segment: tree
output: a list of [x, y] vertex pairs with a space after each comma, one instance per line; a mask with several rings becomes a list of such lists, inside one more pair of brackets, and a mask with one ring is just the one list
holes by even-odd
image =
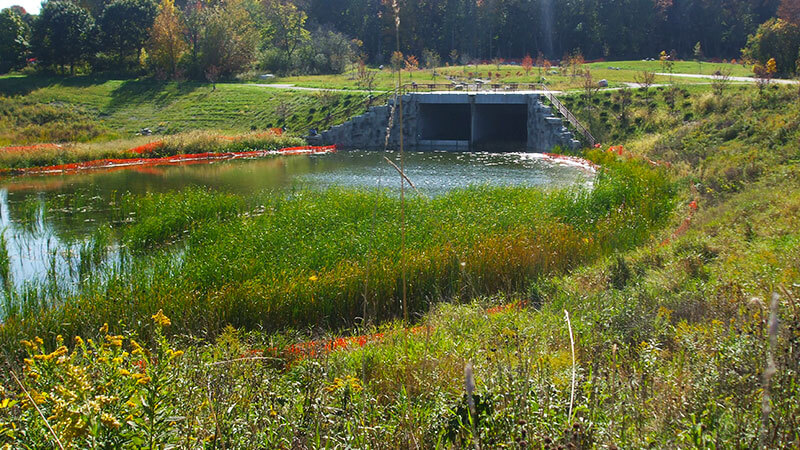
[[200, 54], [200, 43], [202, 35], [206, 25], [207, 17], [206, 8], [201, 0], [191, 0], [186, 5], [182, 14], [184, 36], [189, 48], [190, 60], [190, 69], [194, 72], [193, 75], [197, 75], [200, 64], [199, 60]]
[[306, 13], [299, 9], [292, 3], [279, 0], [263, 0], [265, 22], [262, 31], [263, 48], [274, 46], [281, 50], [286, 61], [287, 68], [292, 68], [294, 51], [310, 40], [309, 30], [304, 28], [307, 18]]
[[756, 83], [760, 94], [763, 94], [763, 90], [769, 82], [769, 77], [765, 66], [759, 63], [755, 63], [753, 67], [753, 71], [756, 78]]
[[674, 67], [674, 60], [671, 54], [667, 54], [666, 51], [661, 51], [659, 58], [661, 62], [662, 67], [664, 71], [670, 74], [670, 81], [672, 81], [672, 75]]
[[458, 62], [459, 57], [459, 53], [456, 49], [452, 49], [450, 50], [449, 55], [450, 61], [452, 65], [456, 65]]
[[244, 0], [228, 0], [211, 7], [207, 7], [204, 16], [202, 32], [198, 43], [200, 51], [199, 66], [195, 68], [195, 76], [199, 78], [204, 76], [211, 67], [216, 67], [218, 78], [234, 75], [247, 70], [252, 66], [255, 56], [258, 40], [258, 33]]
[[375, 71], [369, 69], [364, 61], [365, 60], [360, 60], [358, 64], [356, 79], [357, 84], [360, 88], [368, 90], [370, 97], [374, 88], [376, 73]]
[[94, 22], [87, 11], [69, 1], [63, 0], [55, 0], [44, 3], [38, 18], [35, 23], [32, 34], [32, 45], [35, 57], [43, 67], [54, 66], [62, 68], [67, 65], [71, 68], [69, 72], [73, 73], [76, 65], [85, 61], [93, 52], [93, 38], [95, 30]]
[[593, 109], [592, 100], [599, 90], [600, 88], [598, 83], [594, 82], [590, 71], [586, 70], [583, 75], [583, 83], [584, 97], [586, 101], [588, 109]]
[[535, 62], [538, 69], [540, 80], [542, 77], [542, 72], [544, 65], [545, 60], [544, 55], [540, 50], [537, 55], [536, 62]]
[[419, 69], [419, 61], [415, 55], [409, 55], [405, 61], [405, 68], [409, 73], [410, 78], [413, 78], [413, 72]]
[[295, 56], [296, 62], [294, 68], [305, 74], [320, 74], [343, 73], [355, 62], [359, 61], [359, 50], [362, 44], [359, 40], [351, 39], [327, 26], [316, 28], [312, 33], [310, 41], [298, 49]]
[[693, 50], [693, 52], [696, 62], [697, 60], [699, 70], [702, 71], [702, 64], [703, 52], [702, 48], [701, 43], [702, 42], [698, 41], [695, 46]]
[[712, 79], [712, 88], [716, 95], [718, 96], [722, 96], [729, 83], [731, 78], [732, 70], [730, 69], [720, 69], [715, 72]]
[[526, 54], [526, 56], [522, 59], [522, 63], [521, 64], [525, 72], [526, 76], [529, 76], [529, 74], [533, 66], [533, 60], [530, 54]]
[[642, 71], [635, 75], [634, 74], [634, 79], [640, 86], [644, 91], [645, 99], [645, 103], [649, 105], [649, 98], [650, 90], [651, 86], [655, 83], [655, 79], [656, 75], [655, 72], [649, 71]]
[[29, 31], [27, 26], [23, 21], [20, 15], [12, 9], [8, 8], [0, 11], [0, 73], [4, 73], [12, 69], [18, 69], [25, 66], [27, 53], [29, 49], [28, 37]]
[[151, 0], [112, 0], [104, 9], [98, 21], [104, 50], [116, 56], [116, 62], [121, 65], [125, 63], [126, 58], [129, 62], [132, 56], [136, 56], [144, 46], [151, 28], [158, 13], [158, 6]]
[[619, 105], [620, 112], [619, 119], [623, 124], [627, 124], [628, 118], [628, 109], [632, 102], [632, 93], [629, 87], [623, 87], [623, 88], [615, 92], [613, 96], [613, 100]]
[[436, 69], [440, 66], [441, 62], [440, 57], [438, 53], [429, 49], [423, 50], [422, 56], [425, 67], [431, 70], [433, 79], [435, 84], [437, 74]]
[[220, 68], [214, 65], [210, 65], [212, 66], [207, 67], [205, 71], [205, 77], [208, 82], [212, 83], [212, 93], [216, 88], [216, 83], [219, 79], [220, 73]]
[[391, 66], [394, 71], [399, 71], [403, 68], [405, 60], [402, 52], [394, 51], [392, 54], [390, 62]]
[[742, 52], [744, 58], [751, 61], [758, 62], [764, 67], [770, 58], [775, 58], [777, 73], [786, 74], [793, 74], [797, 70], [796, 62], [800, 45], [800, 26], [794, 24], [781, 19], [770, 19], [759, 27], [756, 33], [748, 38], [747, 46]]
[[779, 6], [777, 13], [779, 18], [792, 23], [796, 25], [800, 25], [800, 1], [796, 0], [782, 0]]
[[185, 29], [173, 0], [162, 0], [158, 14], [155, 19], [151, 30], [147, 48], [149, 58], [157, 72], [159, 71], [165, 75], [174, 78], [178, 78], [178, 64], [182, 56], [187, 50], [188, 46], [184, 39]]

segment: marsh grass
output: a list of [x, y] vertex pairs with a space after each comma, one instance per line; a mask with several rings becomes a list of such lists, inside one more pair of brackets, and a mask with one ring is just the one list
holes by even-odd
[[[112, 319], [136, 324], [147, 311], [161, 308], [174, 316], [175, 323], [187, 331], [214, 335], [227, 325], [274, 330], [312, 326], [331, 328], [350, 325], [365, 313], [376, 323], [397, 317], [402, 288], [398, 227], [400, 200], [388, 191], [332, 189], [323, 192], [302, 190], [280, 195], [269, 193], [246, 200], [238, 196], [192, 189], [181, 192], [149, 195], [141, 198], [123, 197], [119, 200], [121, 217], [135, 216], [134, 223], [118, 228], [118, 235], [128, 251], [124, 270], [101, 268], [103, 282], [87, 284], [77, 294], [62, 292], [62, 300], [40, 312], [9, 317], [0, 334], [4, 343], [21, 334], [76, 334]], [[533, 279], [563, 272], [611, 251], [635, 246], [665, 222], [673, 205], [674, 188], [664, 175], [636, 162], [620, 163], [598, 152], [594, 157], [605, 165], [592, 190], [577, 188], [553, 192], [524, 187], [472, 187], [430, 199], [417, 196], [406, 200], [407, 234], [405, 261], [408, 277], [408, 309], [416, 317], [440, 300], [464, 301], [477, 294], [524, 291]], [[164, 247], [150, 256], [141, 252], [156, 247]], [[366, 282], [370, 295], [365, 306], [363, 293]], [[59, 298], [54, 291], [47, 298]]]
[[[0, 152], [0, 169], [16, 169], [57, 165], [75, 163], [100, 159], [116, 159], [170, 156], [180, 154], [273, 150], [304, 145], [304, 141], [299, 138], [287, 136], [277, 136], [270, 133], [254, 132], [228, 137], [213, 131], [193, 131], [163, 138], [149, 137], [141, 137], [97, 143], [76, 143], [64, 144], [59, 148], [51, 147], [43, 148], [33, 147], [26, 149]], [[151, 143], [156, 143], [154, 151], [144, 154], [135, 153], [129, 150]]]

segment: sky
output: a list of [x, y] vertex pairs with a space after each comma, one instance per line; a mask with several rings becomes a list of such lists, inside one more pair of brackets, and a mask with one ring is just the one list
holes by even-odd
[[28, 13], [33, 14], [38, 14], [41, 7], [42, 0], [0, 0], [0, 10], [4, 9], [11, 6], [16, 5], [22, 6]]

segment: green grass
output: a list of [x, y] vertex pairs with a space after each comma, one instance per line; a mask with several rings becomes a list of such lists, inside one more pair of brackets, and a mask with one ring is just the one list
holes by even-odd
[[228, 133], [238, 133], [284, 126], [291, 132], [302, 134], [310, 128], [325, 129], [365, 110], [366, 94], [286, 91], [245, 84], [217, 84], [215, 90], [208, 84], [189, 82], [160, 82], [149, 80], [107, 80], [88, 77], [56, 78], [29, 76], [27, 77], [0, 77], [0, 145], [21, 144], [38, 142], [99, 141], [130, 137], [145, 127], [158, 134], [169, 134], [197, 130], [216, 130]]
[[[724, 63], [706, 62], [686, 61], [676, 61], [673, 66], [673, 74], [692, 74], [713, 75], [715, 72], [729, 70], [732, 76], [741, 77], [753, 77], [752, 66], [748, 65]], [[599, 69], [608, 69], [608, 67], [620, 68], [620, 72], [635, 72], [648, 71], [660, 73], [668, 73], [660, 61], [613, 61], [601, 62], [586, 64], [593, 71]]]
[[[0, 331], [1, 348], [13, 348], [17, 340], [26, 335], [84, 334], [107, 322], [121, 320], [134, 325], [159, 308], [174, 316], [176, 325], [188, 332], [215, 335], [226, 325], [277, 330], [312, 325], [330, 327], [347, 326], [363, 315], [365, 281], [369, 280], [367, 313], [376, 321], [400, 315], [402, 263], [408, 268], [408, 311], [413, 315], [424, 312], [433, 301], [465, 299], [480, 293], [524, 291], [531, 279], [565, 271], [592, 258], [642, 242], [667, 218], [672, 204], [672, 186], [662, 175], [640, 164], [618, 164], [598, 153], [606, 168], [591, 191], [544, 192], [533, 188], [476, 188], [452, 192], [436, 199], [410, 198], [407, 207], [407, 252], [401, 255], [399, 234], [400, 200], [390, 193], [339, 189], [322, 192], [297, 192], [286, 198], [270, 194], [246, 201], [234, 196], [196, 191], [157, 195], [122, 202], [121, 218], [134, 211], [137, 223], [121, 229], [123, 242], [135, 253], [125, 258], [125, 269], [104, 274], [108, 281], [84, 286], [78, 294], [56, 293], [17, 304], [5, 312], [6, 320]], [[186, 234], [177, 250], [137, 256], [141, 250], [165, 245]]]
[[[415, 82], [419, 84], [449, 84], [446, 75], [468, 80], [478, 78], [498, 83], [537, 83], [544, 82], [551, 90], [582, 90], [583, 78], [579, 76], [575, 77], [557, 67], [550, 69], [556, 73], [546, 73], [534, 67], [527, 75], [521, 66], [503, 64], [499, 65], [455, 66], [438, 68], [435, 80], [430, 69], [402, 72], [401, 83], [408, 84]], [[611, 87], [620, 87], [636, 81], [642, 70], [667, 73], [662, 67], [660, 61], [651, 62], [637, 61], [611, 61], [607, 62], [586, 64], [582, 68], [589, 69], [595, 82], [605, 78]], [[298, 86], [319, 88], [360, 89], [365, 88], [359, 85], [356, 70], [352, 69], [344, 74], [334, 75], [281, 77], [272, 79], [268, 83], [294, 84]], [[730, 70], [733, 76], [752, 76], [751, 68], [740, 65], [717, 63], [676, 62], [672, 73], [713, 75], [717, 70]], [[378, 70], [372, 69], [375, 74], [375, 89], [387, 91], [393, 89], [397, 82], [397, 76], [390, 69]], [[708, 84], [712, 80], [704, 79], [679, 78], [674, 79], [683, 84]], [[656, 76], [655, 83], [664, 84], [671, 81], [669, 76]], [[616, 70], [608, 67], [621, 69]]]

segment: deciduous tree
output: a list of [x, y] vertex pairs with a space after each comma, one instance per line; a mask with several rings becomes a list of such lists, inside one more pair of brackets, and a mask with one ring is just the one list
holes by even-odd
[[765, 66], [769, 59], [775, 58], [777, 73], [786, 74], [795, 73], [798, 54], [800, 47], [800, 26], [782, 19], [771, 19], [760, 26], [756, 33], [748, 38], [747, 45], [743, 51], [743, 56], [747, 59], [758, 62]]
[[174, 78], [179, 77], [178, 64], [182, 55], [187, 51], [188, 46], [184, 38], [185, 29], [173, 0], [162, 0], [150, 34], [147, 48], [149, 57], [154, 68], [167, 76]]
[[138, 54], [146, 42], [158, 11], [157, 5], [151, 0], [114, 0], [104, 8], [98, 22], [102, 43], [102, 49], [115, 56], [118, 64], [130, 64], [131, 57]]
[[9, 8], [0, 11], [0, 74], [12, 69], [16, 69], [24, 67], [29, 46], [28, 38], [29, 30], [19, 14]]
[[526, 76], [528, 76], [533, 66], [533, 60], [530, 54], [526, 54], [526, 55], [522, 60], [522, 66], [525, 72]]
[[70, 72], [74, 73], [75, 66], [87, 60], [94, 51], [93, 40], [95, 29], [94, 21], [86, 10], [67, 0], [55, 0], [44, 3], [41, 11], [34, 25], [32, 35], [32, 46], [36, 57], [42, 66], [70, 67]]
[[265, 48], [272, 46], [277, 47], [283, 54], [286, 60], [287, 67], [291, 67], [294, 53], [297, 49], [310, 40], [310, 33], [305, 27], [307, 16], [305, 12], [301, 10], [293, 3], [281, 0], [263, 0], [264, 16], [264, 25], [262, 29], [262, 41]]

